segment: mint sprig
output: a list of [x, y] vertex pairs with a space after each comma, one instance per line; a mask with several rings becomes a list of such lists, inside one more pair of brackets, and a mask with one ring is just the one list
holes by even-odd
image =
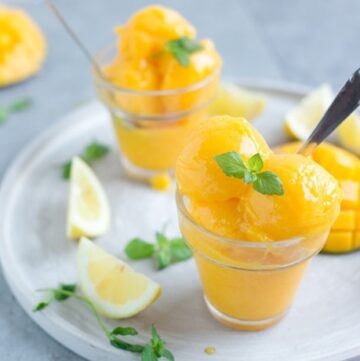
[[166, 348], [165, 347], [165, 343], [161, 338], [158, 333], [154, 325], [152, 325], [151, 330], [151, 335], [152, 337], [150, 343], [146, 345], [142, 354], [142, 356], [141, 361], [155, 361], [161, 358], [165, 358], [169, 361], [175, 361], [175, 359], [172, 353]]
[[170, 361], [175, 361], [175, 359], [171, 352], [165, 347], [165, 341], [161, 339], [154, 325], [151, 326], [151, 338], [145, 345], [129, 343], [118, 336], [133, 336], [138, 335], [138, 331], [135, 328], [127, 326], [128, 327], [118, 326], [111, 330], [106, 325], [91, 301], [77, 292], [77, 286], [74, 284], [61, 284], [56, 288], [49, 288], [38, 290], [47, 293], [47, 297], [41, 301], [33, 308], [33, 312], [39, 312], [47, 307], [54, 301], [62, 302], [72, 297], [86, 305], [93, 313], [100, 327], [103, 331], [111, 345], [116, 348], [124, 350], [129, 352], [141, 354], [141, 361], [156, 361], [162, 358], [164, 358]]
[[134, 238], [125, 246], [125, 252], [128, 257], [133, 260], [138, 260], [148, 258], [153, 258], [157, 270], [161, 270], [169, 266], [174, 263], [184, 261], [192, 257], [192, 251], [187, 245], [184, 239], [180, 237], [174, 238], [168, 238], [163, 232], [156, 232], [156, 242], [155, 244], [147, 242], [139, 238]]
[[270, 195], [284, 195], [284, 190], [281, 179], [274, 173], [270, 171], [261, 171], [263, 168], [263, 161], [260, 154], [258, 152], [249, 159], [246, 166], [239, 153], [235, 152], [227, 152], [214, 157], [214, 159], [225, 175], [237, 178], [243, 180], [245, 184], [252, 184], [254, 189], [261, 194]]
[[167, 41], [165, 44], [164, 50], [169, 53], [184, 67], [188, 67], [190, 63], [190, 55], [198, 51], [202, 50], [203, 47], [200, 42], [197, 41], [186, 36], [183, 36], [177, 39]]
[[[90, 164], [94, 161], [98, 160], [105, 156], [109, 151], [109, 147], [106, 145], [96, 141], [91, 142], [93, 143], [88, 144], [81, 154], [78, 156], [87, 163]], [[64, 179], [69, 179], [71, 174], [71, 170], [72, 162], [71, 160], [62, 165], [62, 175]]]
[[5, 122], [9, 115], [13, 114], [12, 113], [24, 111], [32, 105], [32, 101], [30, 98], [26, 97], [15, 101], [5, 106], [1, 106], [0, 109], [0, 125]]

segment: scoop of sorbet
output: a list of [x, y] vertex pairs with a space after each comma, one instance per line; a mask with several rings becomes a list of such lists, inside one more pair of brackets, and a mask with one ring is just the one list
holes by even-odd
[[[301, 155], [291, 154], [273, 154], [260, 134], [246, 120], [225, 116], [211, 118], [196, 131], [179, 156], [176, 168], [176, 177], [179, 190], [182, 194], [190, 199], [189, 213], [196, 221], [209, 230], [223, 236], [250, 241], [286, 240], [294, 237], [316, 235], [329, 229], [339, 214], [342, 193], [335, 178], [314, 161]], [[214, 156], [230, 151], [237, 151], [245, 161], [253, 154], [260, 153], [264, 161], [264, 171], [271, 171], [281, 179], [285, 195], [266, 195], [258, 192], [250, 184], [246, 184], [240, 179], [226, 176], [214, 161]]]

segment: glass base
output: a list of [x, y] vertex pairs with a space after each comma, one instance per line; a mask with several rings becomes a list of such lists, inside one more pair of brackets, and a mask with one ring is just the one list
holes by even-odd
[[138, 180], [143, 181], [147, 181], [149, 180], [160, 173], [166, 173], [173, 177], [174, 172], [174, 169], [155, 170], [145, 169], [137, 166], [132, 163], [122, 154], [120, 156], [120, 160], [121, 164], [125, 171], [128, 177]]
[[204, 296], [205, 302], [212, 316], [218, 321], [223, 324], [227, 326], [238, 330], [251, 331], [258, 331], [263, 330], [272, 326], [280, 321], [285, 315], [287, 311], [279, 315], [269, 318], [261, 320], [246, 320], [238, 319], [223, 313], [213, 306], [209, 301], [206, 296]]

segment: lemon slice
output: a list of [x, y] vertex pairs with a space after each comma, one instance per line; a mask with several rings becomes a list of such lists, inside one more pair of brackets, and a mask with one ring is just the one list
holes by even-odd
[[105, 193], [99, 181], [94, 173], [84, 161], [77, 157], [72, 160], [68, 209], [67, 226], [67, 236], [71, 239], [78, 239], [83, 236], [92, 237], [96, 237], [102, 235], [108, 230], [110, 223], [110, 211], [108, 201]]
[[82, 237], [79, 247], [77, 256], [80, 284], [84, 294], [94, 305], [99, 313], [109, 318], [126, 318], [134, 315], [143, 310], [159, 297], [161, 290], [159, 285], [144, 275], [136, 272], [129, 266], [120, 260], [110, 255], [87, 239]]
[[266, 99], [261, 95], [230, 83], [225, 83], [220, 85], [214, 100], [210, 105], [209, 112], [212, 115], [228, 115], [236, 117], [243, 117], [248, 120], [252, 120], [262, 112], [266, 104]]
[[323, 84], [311, 92], [301, 100], [300, 104], [285, 115], [285, 130], [288, 134], [296, 139], [303, 140], [307, 139], [330, 105], [334, 97], [331, 87], [327, 84]]
[[352, 113], [346, 120], [338, 129], [337, 134], [338, 139], [342, 146], [356, 153], [360, 156], [360, 115], [357, 113]]

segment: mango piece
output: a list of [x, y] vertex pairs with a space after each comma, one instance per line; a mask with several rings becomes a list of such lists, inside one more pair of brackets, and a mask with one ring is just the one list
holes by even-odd
[[38, 72], [42, 65], [46, 54], [46, 44], [44, 36], [37, 25], [23, 10], [7, 7], [0, 4], [0, 87], [19, 82], [28, 78]]
[[[324, 142], [318, 146], [312, 154], [312, 158], [323, 167], [338, 180], [343, 179], [351, 179], [360, 181], [360, 159], [352, 153], [332, 144]], [[292, 142], [278, 146], [273, 150], [277, 153], [296, 153], [301, 146], [302, 142]]]
[[355, 229], [355, 212], [352, 210], [342, 210], [339, 215], [332, 227], [332, 230], [341, 231], [351, 230]]
[[[326, 243], [324, 249], [325, 252], [334, 253], [340, 253], [352, 251], [360, 247], [359, 230], [360, 232], [360, 159], [356, 156], [348, 151], [328, 143], [323, 143], [312, 153], [312, 158], [338, 179], [344, 194], [343, 200], [341, 204], [341, 211], [337, 219], [333, 225], [332, 230]], [[301, 144], [300, 142], [293, 142], [276, 148], [277, 152], [293, 153], [297, 151]]]
[[356, 231], [355, 233], [354, 240], [354, 247], [352, 248], [356, 249], [360, 248], [360, 231]]
[[154, 176], [150, 179], [150, 184], [153, 189], [160, 191], [167, 191], [171, 186], [171, 180], [170, 176], [166, 173], [161, 173]]
[[349, 180], [345, 181], [343, 181], [343, 180], [339, 182], [342, 189], [344, 193], [342, 204], [342, 208], [345, 209], [353, 209], [357, 207], [359, 203], [360, 193], [360, 183]]
[[353, 244], [353, 232], [349, 231], [341, 231], [337, 232], [335, 231], [331, 231], [329, 235], [325, 245], [323, 249], [323, 252], [332, 253], [343, 253], [351, 251], [354, 249]]
[[355, 217], [355, 229], [360, 231], [360, 212], [356, 212]]

